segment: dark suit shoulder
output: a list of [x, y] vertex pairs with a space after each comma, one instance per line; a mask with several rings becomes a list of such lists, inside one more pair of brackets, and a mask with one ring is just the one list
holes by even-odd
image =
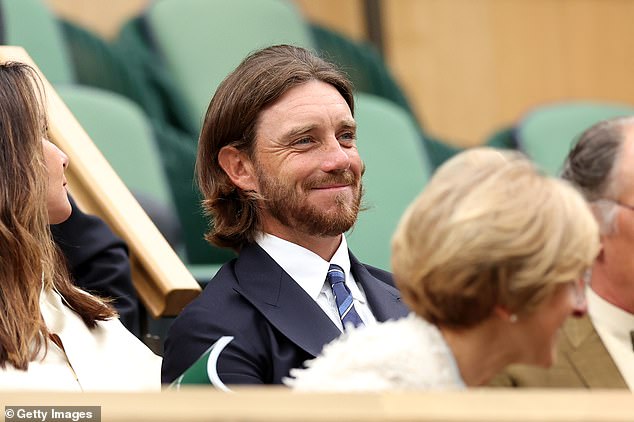
[[389, 285], [394, 287], [393, 275], [389, 272], [381, 269], [367, 264], [362, 264], [368, 271], [371, 275]]
[[355, 268], [363, 267], [371, 276], [389, 285], [390, 286], [394, 287], [393, 275], [389, 272], [379, 268], [360, 262], [353, 253], [349, 249], [349, 254], [351, 266], [353, 273]]
[[192, 331], [199, 331], [208, 327], [212, 327], [229, 332], [243, 332], [255, 326], [256, 322], [261, 320], [261, 315], [238, 290], [238, 285], [233, 275], [233, 261], [224, 265], [218, 273], [205, 287], [201, 294], [186, 307], [176, 319], [182, 324], [197, 324], [193, 326], [184, 325], [183, 330]]
[[371, 309], [378, 322], [397, 319], [405, 316], [410, 312], [406, 305], [402, 303], [399, 290], [395, 287], [392, 275], [391, 273], [369, 265], [360, 263], [354, 255], [350, 252], [351, 269], [356, 281], [360, 284], [363, 289]]
[[218, 364], [219, 373], [223, 381], [228, 384], [245, 383], [254, 384], [263, 382], [267, 376], [267, 350], [266, 341], [272, 337], [271, 328], [259, 312], [235, 289], [237, 285], [234, 274], [235, 259], [225, 265], [207, 285], [199, 297], [186, 306], [175, 320], [167, 335], [162, 370], [162, 382], [168, 383], [174, 380], [195, 362], [206, 349], [223, 336], [231, 336], [235, 338], [224, 350]]

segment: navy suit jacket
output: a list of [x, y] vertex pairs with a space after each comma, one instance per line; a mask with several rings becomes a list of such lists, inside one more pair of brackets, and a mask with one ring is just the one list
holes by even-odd
[[[337, 327], [309, 295], [258, 245], [250, 245], [242, 249], [239, 257], [224, 265], [206, 287], [200, 296], [186, 307], [176, 319], [167, 336], [162, 371], [162, 381], [168, 384], [188, 368], [206, 349], [223, 335], [233, 336], [234, 340], [223, 350], [217, 364], [218, 373], [224, 384], [279, 384], [292, 368], [301, 367], [304, 361], [316, 357], [325, 345], [341, 334]], [[370, 308], [378, 321], [401, 318], [409, 312], [400, 299], [400, 293], [393, 285], [391, 274], [382, 270], [362, 264], [350, 253], [351, 271], [355, 279], [363, 288]]]

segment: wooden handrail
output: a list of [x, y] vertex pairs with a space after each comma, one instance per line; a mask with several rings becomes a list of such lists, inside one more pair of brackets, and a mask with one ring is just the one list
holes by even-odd
[[141, 300], [153, 317], [174, 316], [188, 303], [199, 294], [201, 288], [118, 176], [27, 53], [22, 47], [0, 46], [0, 62], [12, 61], [25, 63], [37, 70], [43, 82], [46, 95], [50, 140], [62, 149], [70, 158], [70, 165], [66, 173], [69, 186], [73, 196], [83, 210], [99, 216], [127, 243], [130, 250], [133, 282]]
[[631, 422], [634, 418], [634, 398], [628, 390], [573, 390], [475, 389], [462, 392], [397, 392], [370, 394], [321, 393], [297, 393], [277, 387], [256, 387], [237, 390], [235, 394], [226, 393], [207, 387], [186, 387], [182, 390], [151, 393], [70, 393], [0, 392], [0, 406], [101, 406], [101, 421], [172, 421], [191, 422], [195, 421], [292, 422], [315, 422], [319, 421], [348, 422], [406, 421], [447, 422]]

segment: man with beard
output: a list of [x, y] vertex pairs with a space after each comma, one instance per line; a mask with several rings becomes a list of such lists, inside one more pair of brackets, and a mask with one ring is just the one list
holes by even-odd
[[224, 384], [279, 384], [291, 369], [318, 355], [325, 344], [336, 338], [350, 325], [369, 325], [407, 315], [407, 311], [389, 273], [360, 263], [348, 250], [344, 233], [355, 224], [361, 201], [363, 164], [356, 148], [356, 128], [351, 84], [333, 65], [298, 47], [281, 45], [263, 49], [248, 56], [220, 85], [210, 103], [200, 136], [197, 163], [197, 174], [206, 212], [213, 217], [213, 227], [206, 237], [211, 243], [236, 250], [238, 257], [223, 266], [198, 298], [185, 308], [174, 323], [167, 336], [162, 373], [163, 382], [172, 382], [222, 336], [234, 337], [219, 355], [216, 368], [219, 379]]

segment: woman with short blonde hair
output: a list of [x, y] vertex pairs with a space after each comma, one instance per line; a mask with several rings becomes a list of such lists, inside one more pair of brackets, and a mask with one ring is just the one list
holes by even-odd
[[477, 324], [490, 315], [496, 307], [518, 316], [531, 312], [560, 284], [579, 278], [579, 271], [590, 264], [598, 252], [596, 224], [584, 200], [567, 182], [542, 175], [518, 152], [475, 149], [458, 157], [442, 168], [405, 214], [394, 236], [392, 265], [396, 282], [411, 309], [434, 324], [459, 328], [466, 328]]
[[549, 366], [553, 363], [557, 333], [567, 316], [585, 314], [585, 298], [579, 281], [599, 251], [598, 227], [588, 206], [579, 193], [566, 182], [543, 175], [529, 160], [519, 153], [488, 148], [474, 148], [456, 156], [441, 167], [421, 194], [406, 211], [394, 235], [392, 265], [396, 283], [413, 313], [407, 318], [357, 330], [325, 347], [322, 357], [308, 363], [308, 369], [294, 371], [288, 383], [300, 389], [345, 390], [379, 390], [395, 388], [457, 388], [484, 384], [510, 362]]

